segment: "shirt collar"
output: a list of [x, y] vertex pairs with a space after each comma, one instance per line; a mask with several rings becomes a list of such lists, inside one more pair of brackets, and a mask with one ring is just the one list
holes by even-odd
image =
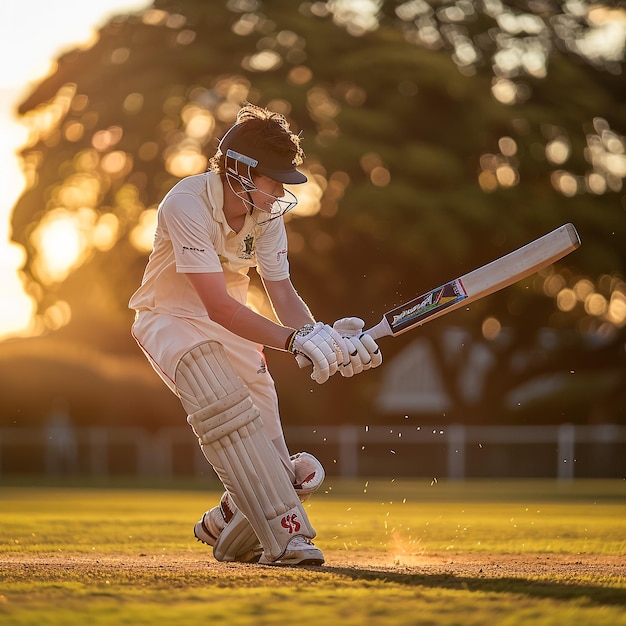
[[220, 175], [212, 171], [208, 171], [206, 184], [209, 201], [212, 213], [214, 219], [221, 224], [223, 231], [226, 236], [230, 236], [246, 234], [255, 224], [250, 215], [246, 215], [244, 228], [239, 233], [235, 233], [228, 223], [224, 211], [224, 185]]

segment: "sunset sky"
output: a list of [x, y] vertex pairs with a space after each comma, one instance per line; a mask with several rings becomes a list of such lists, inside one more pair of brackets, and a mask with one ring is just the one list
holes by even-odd
[[114, 14], [138, 11], [151, 4], [148, 0], [48, 0], [23, 0], [3, 4], [0, 25], [0, 56], [2, 63], [0, 74], [0, 203], [0, 340], [28, 332], [33, 305], [29, 297], [24, 294], [17, 272], [24, 263], [24, 251], [10, 242], [10, 218], [13, 207], [23, 189], [24, 181], [16, 153], [27, 139], [26, 128], [16, 120], [15, 110], [22, 98], [28, 93], [30, 86], [54, 70], [54, 60], [65, 50], [87, 43], [93, 38], [96, 29]]

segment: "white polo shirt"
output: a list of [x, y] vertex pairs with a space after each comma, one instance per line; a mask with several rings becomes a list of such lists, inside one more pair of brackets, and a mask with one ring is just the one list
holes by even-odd
[[145, 310], [185, 317], [207, 316], [207, 311], [184, 273], [224, 272], [229, 294], [242, 304], [246, 303], [249, 280], [248, 273], [250, 267], [254, 267], [265, 280], [274, 281], [288, 278], [287, 238], [283, 220], [278, 218], [260, 226], [248, 214], [241, 232], [235, 233], [227, 223], [223, 210], [224, 192], [220, 176], [212, 172], [186, 177], [174, 186], [159, 205], [153, 248], [146, 267], [141, 285], [130, 299], [129, 307], [138, 311]]

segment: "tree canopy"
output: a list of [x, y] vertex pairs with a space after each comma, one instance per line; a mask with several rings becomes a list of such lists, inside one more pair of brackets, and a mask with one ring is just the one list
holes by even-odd
[[[565, 419], [625, 420], [626, 236], [624, 181], [626, 174], [626, 98], [623, 71], [626, 12], [610, 5], [569, 2], [331, 0], [313, 2], [234, 0], [207, 3], [200, 0], [157, 0], [146, 12], [112, 18], [89, 49], [77, 49], [59, 58], [57, 70], [37, 86], [19, 109], [33, 132], [22, 154], [29, 184], [13, 213], [13, 237], [28, 253], [23, 277], [39, 308], [39, 331], [45, 339], [93, 348], [86, 360], [134, 358], [136, 349], [129, 336], [128, 299], [139, 283], [151, 244], [156, 208], [166, 191], [183, 176], [204, 171], [218, 141], [246, 99], [285, 114], [303, 139], [310, 182], [299, 191], [300, 205], [288, 216], [293, 281], [318, 318], [328, 322], [345, 315], [359, 315], [373, 325], [388, 308], [502, 255], [567, 222], [574, 222], [584, 242], [581, 249], [554, 267], [423, 330], [435, 347], [449, 393], [457, 400], [454, 420], [476, 422], [499, 419], [507, 392], [540, 375], [571, 370], [590, 394]], [[297, 422], [376, 420], [371, 404], [381, 376], [374, 372], [353, 381], [331, 381], [310, 400], [310, 382], [282, 355], [270, 355], [277, 378], [290, 381], [283, 405]], [[486, 342], [498, 357], [481, 402], [470, 407], [458, 394], [459, 361], [448, 362], [442, 333], [450, 322], [465, 327], [475, 341]], [[411, 340], [407, 337], [383, 345], [388, 360]], [[257, 283], [250, 304], [271, 316]], [[600, 369], [612, 383], [593, 385]]]

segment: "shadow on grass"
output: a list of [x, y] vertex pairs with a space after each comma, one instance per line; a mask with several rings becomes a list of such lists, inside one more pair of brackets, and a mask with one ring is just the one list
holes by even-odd
[[555, 582], [517, 577], [483, 577], [459, 576], [452, 574], [441, 574], [407, 573], [387, 571], [380, 571], [347, 567], [320, 567], [314, 571], [325, 572], [346, 577], [358, 581], [377, 581], [409, 586], [457, 590], [466, 590], [474, 592], [518, 594], [538, 598], [548, 598], [558, 600], [581, 600], [594, 605], [607, 605], [626, 606], [626, 589], [605, 587], [592, 584], [586, 585], [578, 583]]

